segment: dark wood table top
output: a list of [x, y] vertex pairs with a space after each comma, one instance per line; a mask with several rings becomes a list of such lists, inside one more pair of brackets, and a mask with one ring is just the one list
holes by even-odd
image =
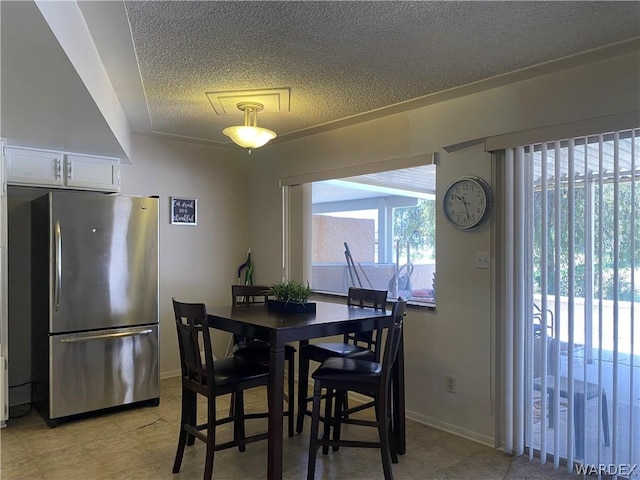
[[278, 344], [283, 344], [290, 341], [305, 340], [357, 331], [368, 331], [385, 326], [391, 321], [391, 312], [322, 301], [316, 301], [316, 313], [288, 313], [269, 309], [261, 304], [244, 305], [235, 307], [231, 306], [223, 306], [208, 308], [209, 323], [211, 327], [254, 338], [272, 341], [277, 337]]

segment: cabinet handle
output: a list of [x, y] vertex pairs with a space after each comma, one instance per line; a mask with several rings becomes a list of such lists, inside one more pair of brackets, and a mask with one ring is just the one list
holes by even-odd
[[61, 178], [62, 174], [62, 163], [60, 158], [56, 158], [56, 179], [59, 178]]
[[68, 162], [67, 164], [67, 168], [68, 180], [72, 180], [73, 179], [72, 168], [72, 163]]

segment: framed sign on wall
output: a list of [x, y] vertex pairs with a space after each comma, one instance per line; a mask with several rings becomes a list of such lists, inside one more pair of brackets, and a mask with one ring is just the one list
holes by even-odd
[[170, 218], [171, 224], [182, 225], [197, 225], [197, 199], [191, 198], [170, 197]]

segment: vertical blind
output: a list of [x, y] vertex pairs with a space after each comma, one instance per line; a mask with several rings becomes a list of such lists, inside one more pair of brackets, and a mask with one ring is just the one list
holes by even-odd
[[640, 299], [640, 219], [636, 219], [640, 206], [640, 129], [516, 147], [505, 151], [503, 174], [505, 182], [504, 246], [503, 273], [505, 292], [503, 311], [506, 368], [504, 395], [505, 415], [505, 447], [519, 455], [527, 451], [532, 459], [537, 452], [543, 464], [550, 458], [556, 467], [565, 462], [568, 468], [590, 473], [640, 477], [640, 328], [637, 311]]

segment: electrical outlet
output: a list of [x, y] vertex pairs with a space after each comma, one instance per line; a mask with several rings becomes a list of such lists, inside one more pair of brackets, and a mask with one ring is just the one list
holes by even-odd
[[475, 269], [490, 269], [491, 265], [490, 256], [490, 252], [483, 252], [475, 251]]
[[456, 389], [456, 381], [455, 377], [451, 376], [446, 376], [446, 388], [447, 392], [451, 393], [455, 393]]

